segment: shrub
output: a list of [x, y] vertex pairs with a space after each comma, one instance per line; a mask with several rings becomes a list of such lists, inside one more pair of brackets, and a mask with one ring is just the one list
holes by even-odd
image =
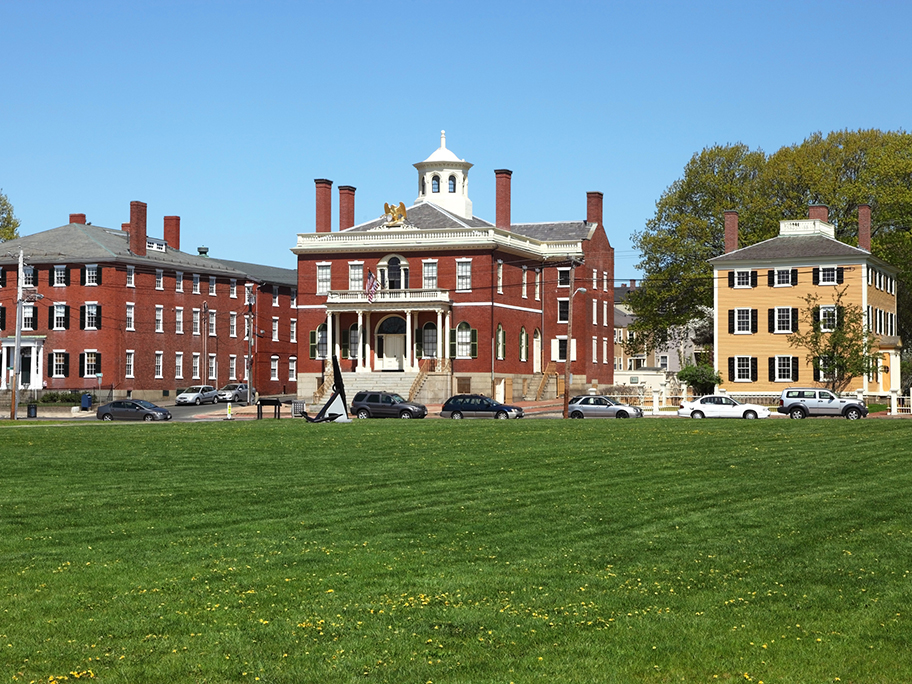
[[714, 391], [715, 386], [722, 383], [722, 379], [719, 373], [715, 372], [712, 367], [707, 364], [700, 364], [696, 365], [688, 364], [677, 373], [678, 379], [682, 382], [693, 387], [696, 393], [702, 395], [709, 394]]

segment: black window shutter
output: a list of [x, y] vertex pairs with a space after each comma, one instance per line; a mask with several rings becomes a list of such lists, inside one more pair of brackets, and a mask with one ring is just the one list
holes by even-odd
[[6, 269], [0, 268], [0, 287], [6, 287]]
[[837, 284], [843, 284], [844, 280], [844, 267], [837, 267], [836, 272], [836, 276]]
[[728, 373], [730, 383], [735, 381], [735, 357], [728, 357]]
[[[96, 329], [102, 329], [102, 307], [99, 303], [96, 306]], [[100, 268], [99, 271], [100, 274]]]
[[734, 271], [729, 271], [728, 276], [728, 287], [730, 288], [734, 288], [735, 286], [735, 275]]
[[349, 359], [350, 333], [348, 329], [344, 329], [340, 332], [341, 336], [340, 345], [341, 359]]
[[794, 356], [791, 359], [791, 380], [796, 382], [799, 378], [799, 358]]
[[775, 285], [775, 271], [771, 269], [768, 272], [767, 278], [768, 282], [768, 287], [774, 287]]
[[844, 312], [845, 306], [836, 306], [836, 323], [835, 328], [841, 329], [844, 323]]
[[96, 280], [98, 286], [102, 285], [102, 274], [103, 270], [101, 266], [100, 265], [96, 267]]
[[5, 330], [6, 326], [6, 308], [0, 305], [0, 330]]
[[421, 334], [423, 329], [417, 328], [415, 331], [415, 355], [416, 359], [421, 359], [423, 355], [423, 339]]
[[70, 284], [70, 271], [69, 267], [65, 266], [64, 268], [65, 280], [64, 278], [65, 285], [69, 286]]
[[70, 306], [65, 304], [64, 309], [64, 329], [69, 329], [70, 321]]
[[769, 379], [770, 382], [774, 382], [776, 379], [776, 357], [768, 357]]
[[85, 329], [86, 310], [86, 306], [80, 306], [80, 329], [83, 330]]
[[758, 331], [758, 309], [751, 309], [751, 332], [755, 335]]
[[450, 333], [449, 346], [449, 358], [456, 358], [456, 329], [452, 329], [448, 332]]
[[757, 382], [758, 378], [758, 359], [755, 357], [751, 357], [751, 378], [752, 382]]
[[729, 334], [735, 334], [735, 310], [728, 310]]
[[751, 287], [755, 289], [758, 285], [758, 274], [756, 270], [752, 270], [750, 273], [750, 279]]
[[85, 353], [81, 353], [79, 356], [79, 369], [78, 373], [79, 377], [85, 377]]
[[812, 272], [813, 276], [812, 275], [813, 280], [812, 281], [814, 285], [819, 285], [820, 271], [819, 267], [814, 267]]
[[80, 267], [80, 285], [85, 285], [86, 283], [86, 268], [87, 267], [84, 266]]
[[795, 307], [791, 309], [791, 332], [794, 333], [798, 331], [799, 313], [799, 308]]
[[820, 380], [820, 371], [819, 369], [815, 364], [813, 376], [815, 382], [819, 382]]
[[96, 352], [95, 356], [96, 360], [96, 364], [95, 369], [96, 374], [102, 373], [101, 360], [101, 356], [102, 356], [100, 352]]
[[[473, 359], [478, 357], [478, 333], [477, 329], [472, 328], [471, 331], [471, 356]], [[570, 355], [570, 342], [568, 339], [568, 348], [567, 355], [569, 361]]]
[[317, 353], [317, 340], [318, 330], [311, 330], [309, 333], [309, 355], [310, 359], [316, 359]]
[[814, 331], [819, 330], [820, 326], [820, 306], [815, 306], [812, 311], [813, 327]]
[[797, 268], [793, 268], [792, 270], [791, 268], [791, 285], [793, 286], [797, 286], [798, 282], [798, 270]]
[[52, 330], [54, 327], [54, 323], [55, 305], [52, 304], [48, 309], [48, 330]]
[[776, 310], [772, 308], [768, 310], [768, 333], [776, 333], [776, 328], [775, 324], [776, 322]]
[[63, 361], [63, 377], [69, 377], [69, 353], [62, 353]]

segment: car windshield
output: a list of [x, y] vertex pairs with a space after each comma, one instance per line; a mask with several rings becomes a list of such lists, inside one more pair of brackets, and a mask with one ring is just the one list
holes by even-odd
[[184, 392], [186, 394], [200, 393], [203, 389], [201, 386], [194, 386], [196, 387], [191, 387], [186, 389]]
[[604, 398], [610, 406], [611, 405], [617, 406], [618, 405], [622, 405], [620, 402], [616, 401], [609, 397], [604, 397]]
[[396, 394], [392, 394], [391, 397], [393, 404], [395, 404], [404, 403], [405, 401], [400, 395]]
[[232, 391], [238, 389], [239, 385], [237, 384], [228, 384], [222, 388], [222, 391]]
[[138, 404], [144, 408], [151, 409], [158, 408], [153, 404], [145, 400], [134, 400], [134, 403]]

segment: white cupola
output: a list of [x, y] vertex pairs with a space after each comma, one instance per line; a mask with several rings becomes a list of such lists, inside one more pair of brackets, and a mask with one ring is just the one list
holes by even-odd
[[441, 131], [440, 147], [425, 160], [414, 165], [418, 172], [419, 194], [415, 203], [430, 202], [460, 217], [468, 219], [472, 217], [472, 203], [468, 196], [468, 172], [473, 165], [459, 158], [446, 147], [445, 131]]

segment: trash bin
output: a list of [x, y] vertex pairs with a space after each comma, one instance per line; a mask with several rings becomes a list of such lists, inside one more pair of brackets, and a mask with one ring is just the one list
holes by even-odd
[[37, 404], [27, 404], [27, 418], [37, 418]]
[[87, 411], [91, 409], [92, 405], [92, 398], [91, 394], [84, 393], [81, 398], [81, 408], [83, 411]]

